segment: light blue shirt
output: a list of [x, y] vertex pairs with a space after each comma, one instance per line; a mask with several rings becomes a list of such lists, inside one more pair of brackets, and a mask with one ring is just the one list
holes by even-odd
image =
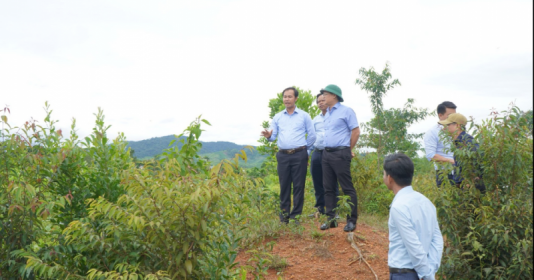
[[325, 116], [321, 113], [320, 114], [316, 116], [313, 120], [313, 125], [315, 130], [316, 136], [316, 140], [314, 144], [314, 149], [321, 149], [321, 150], [325, 148], [324, 139], [325, 132], [324, 127], [324, 120]]
[[389, 230], [389, 241], [388, 266], [396, 268], [404, 268], [415, 269], [419, 278], [426, 279], [435, 279], [435, 274], [440, 266], [443, 249], [443, 238], [438, 224], [436, 211], [435, 207], [430, 200], [420, 193], [413, 190], [412, 186], [406, 186], [399, 191], [395, 196], [391, 205], [388, 224]]
[[285, 109], [274, 116], [270, 127], [273, 131], [271, 137], [267, 140], [274, 141], [278, 136], [277, 146], [281, 149], [294, 149], [302, 146], [306, 146], [309, 153], [312, 148], [316, 138], [315, 130], [314, 129], [311, 118], [308, 113], [295, 107], [293, 114], [288, 114], [287, 109]]
[[[442, 156], [446, 158], [450, 158], [453, 159], [453, 153], [450, 149], [450, 144], [442, 140], [439, 132], [443, 129], [443, 125], [437, 124], [427, 131], [424, 136], [424, 145], [426, 157], [429, 161], [437, 154]], [[439, 169], [435, 163], [435, 170]], [[445, 152], [446, 149], [449, 152]]]
[[345, 106], [338, 102], [332, 108], [328, 107], [324, 120], [325, 133], [324, 137], [325, 141], [325, 147], [350, 147], [350, 142], [351, 134], [353, 129], [359, 127], [356, 115], [353, 109], [349, 107]]

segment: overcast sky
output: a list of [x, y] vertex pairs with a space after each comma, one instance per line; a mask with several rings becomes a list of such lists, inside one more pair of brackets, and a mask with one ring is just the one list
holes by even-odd
[[[513, 101], [524, 111], [533, 108], [533, 0], [511, 1], [279, 1], [96, 1], [17, 1], [0, 2], [0, 107], [9, 106], [11, 113], [8, 117], [10, 125], [20, 125], [32, 117], [42, 123], [44, 102], [49, 101], [61, 129], [68, 132], [72, 118], [77, 120], [78, 133], [83, 137], [91, 132], [98, 106], [104, 110], [111, 137], [122, 131], [130, 141], [181, 133], [199, 114], [212, 123], [200, 140], [207, 141], [230, 141], [240, 144], [257, 145], [262, 121], [268, 120], [268, 101], [284, 88], [294, 85], [316, 93], [328, 84], [337, 84], [342, 89], [345, 104], [354, 109], [360, 122], [367, 122], [372, 116], [368, 96], [354, 82], [361, 67], [382, 70], [386, 62], [390, 62], [392, 75], [403, 85], [391, 91], [385, 101], [385, 107], [401, 107], [408, 98], [415, 98], [416, 106], [433, 109], [444, 100], [456, 102], [459, 112], [479, 120], [486, 118], [492, 109], [505, 110]], [[438, 119], [430, 118], [410, 128], [412, 132], [423, 132]]]

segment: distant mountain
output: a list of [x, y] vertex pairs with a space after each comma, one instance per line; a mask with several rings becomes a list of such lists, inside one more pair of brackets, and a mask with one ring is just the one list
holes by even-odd
[[[169, 136], [157, 137], [139, 141], [129, 141], [128, 145], [134, 152], [134, 156], [140, 159], [148, 159], [162, 153], [163, 150], [168, 148], [171, 141], [176, 139], [175, 143], [172, 145], [180, 148], [182, 145], [174, 135], [167, 135]], [[235, 154], [245, 147], [245, 145], [239, 145], [232, 142], [223, 141], [209, 142], [201, 141], [202, 145], [199, 155], [206, 157], [213, 163], [217, 163], [224, 159], [228, 159], [233, 158]], [[258, 151], [254, 150], [252, 152], [245, 148], [248, 160], [247, 163], [241, 162], [240, 165], [246, 168], [255, 166], [259, 167], [266, 157], [265, 155], [260, 155]]]

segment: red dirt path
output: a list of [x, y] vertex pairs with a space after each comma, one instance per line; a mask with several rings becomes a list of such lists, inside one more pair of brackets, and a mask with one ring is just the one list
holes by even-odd
[[[347, 239], [347, 233], [342, 230], [346, 223], [340, 222], [338, 227], [323, 231], [318, 230], [319, 224], [316, 220], [314, 224], [309, 223], [302, 225], [305, 229], [301, 236], [288, 230], [275, 240], [276, 244], [270, 254], [279, 256], [287, 260], [288, 267], [279, 271], [269, 268], [266, 279], [289, 279], [375, 279], [374, 275], [363, 261], [352, 262], [358, 258], [358, 252], [351, 247]], [[389, 279], [389, 275], [387, 263], [388, 243], [388, 237], [387, 233], [373, 228], [365, 224], [359, 223], [355, 232], [355, 242], [362, 252], [364, 257], [374, 270], [379, 279]], [[250, 255], [243, 251], [238, 254], [237, 261], [241, 265], [248, 264], [254, 266], [254, 264], [249, 262]], [[326, 233], [321, 237], [317, 238], [317, 233], [315, 233], [316, 238], [311, 238], [314, 232]], [[253, 279], [250, 272], [247, 279]]]

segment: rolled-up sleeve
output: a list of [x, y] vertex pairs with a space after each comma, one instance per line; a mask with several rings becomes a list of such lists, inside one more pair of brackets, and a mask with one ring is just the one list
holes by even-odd
[[434, 156], [435, 156], [437, 152], [438, 136], [436, 132], [435, 134], [435, 131], [431, 129], [426, 132], [424, 136], [424, 146], [426, 157], [430, 162]]

